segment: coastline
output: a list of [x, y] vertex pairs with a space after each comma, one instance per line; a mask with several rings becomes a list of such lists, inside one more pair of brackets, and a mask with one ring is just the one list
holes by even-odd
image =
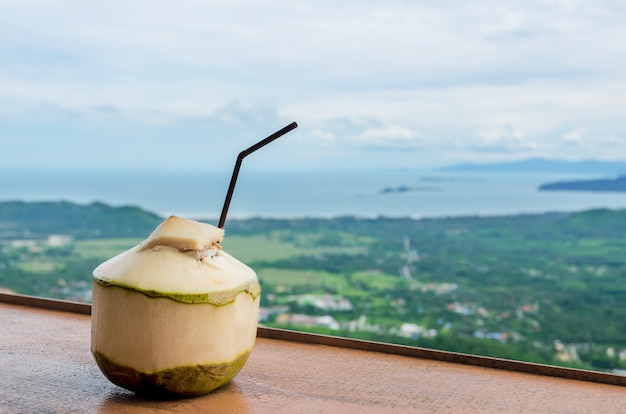
[[[545, 182], [585, 177], [570, 174], [512, 173], [508, 174], [448, 172], [438, 170], [328, 171], [317, 172], [307, 171], [265, 171], [250, 169], [241, 172], [227, 218], [332, 218], [350, 216], [367, 218], [386, 217], [433, 218], [475, 216], [494, 216], [559, 212], [572, 212], [595, 208], [626, 209], [626, 198], [624, 194], [541, 191], [537, 188]], [[136, 171], [129, 173], [122, 171], [47, 171], [42, 169], [0, 174], [0, 200], [49, 201], [64, 200], [85, 205], [97, 201], [113, 206], [136, 206], [164, 217], [172, 214], [216, 222], [223, 204], [228, 182], [228, 174], [192, 171]], [[384, 188], [419, 188], [425, 185], [436, 185], [438, 191], [401, 191], [381, 193]]]

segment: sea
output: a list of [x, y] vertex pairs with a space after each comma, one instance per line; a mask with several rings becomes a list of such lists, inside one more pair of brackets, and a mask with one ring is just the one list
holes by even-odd
[[[423, 218], [469, 216], [495, 216], [534, 213], [579, 211], [595, 208], [626, 209], [626, 193], [543, 191], [537, 189], [542, 184], [557, 181], [604, 178], [615, 178], [590, 174], [526, 172], [509, 172], [505, 173], [399, 169], [369, 170], [264, 170], [247, 170], [243, 167], [237, 179], [227, 218], [247, 218], [251, 217], [284, 218], [356, 216], [361, 217], [402, 217]], [[164, 217], [173, 214], [196, 219], [217, 220], [223, 207], [232, 171], [139, 170], [3, 169], [0, 173], [0, 201], [67, 201], [83, 204], [100, 202], [115, 206], [136, 206]]]

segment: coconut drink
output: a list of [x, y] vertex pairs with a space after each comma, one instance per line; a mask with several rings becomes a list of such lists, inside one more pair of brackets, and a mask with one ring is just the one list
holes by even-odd
[[91, 350], [98, 367], [112, 383], [135, 392], [163, 397], [174, 396], [196, 396], [206, 394], [231, 381], [243, 367], [255, 344], [261, 289], [256, 273], [249, 267], [225, 252], [221, 245], [224, 235], [224, 222], [242, 160], [246, 156], [295, 128], [297, 124], [293, 123], [239, 154], [231, 180], [218, 226], [174, 216], [167, 218], [140, 244], [102, 263], [93, 271], [92, 286], [92, 303]]
[[145, 241], [98, 266], [93, 273], [92, 330], [91, 350], [98, 365], [107, 378], [116, 385], [138, 392], [192, 396], [205, 394], [229, 382], [243, 366], [255, 343], [260, 295], [260, 287], [255, 271], [222, 250], [220, 245], [225, 231], [212, 225], [172, 216], [155, 229]]

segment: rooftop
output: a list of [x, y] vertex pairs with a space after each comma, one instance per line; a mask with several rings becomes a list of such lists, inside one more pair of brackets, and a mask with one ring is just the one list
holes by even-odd
[[248, 362], [232, 382], [208, 395], [189, 399], [158, 401], [145, 399], [112, 384], [101, 374], [90, 353], [90, 306], [85, 304], [0, 293], [0, 401], [7, 412], [120, 413], [193, 412], [282, 413], [429, 413], [446, 412], [549, 413], [622, 412], [626, 406], [626, 377], [622, 376], [417, 348], [331, 337], [259, 327], [257, 343]]

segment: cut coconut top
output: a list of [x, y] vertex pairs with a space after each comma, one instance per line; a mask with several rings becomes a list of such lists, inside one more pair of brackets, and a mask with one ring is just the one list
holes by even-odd
[[165, 297], [188, 303], [210, 303], [218, 305], [232, 302], [240, 292], [246, 292], [255, 297], [261, 292], [256, 274], [251, 268], [221, 250], [219, 242], [223, 240], [224, 230], [208, 224], [171, 216], [155, 229], [145, 241], [103, 263], [93, 271], [94, 280], [104, 285], [114, 285], [138, 291], [150, 296]]
[[208, 224], [186, 219], [172, 215], [168, 218], [155, 229], [141, 245], [142, 250], [150, 249], [155, 246], [169, 246], [177, 249], [181, 251], [202, 251], [210, 248], [223, 240], [225, 230]]

